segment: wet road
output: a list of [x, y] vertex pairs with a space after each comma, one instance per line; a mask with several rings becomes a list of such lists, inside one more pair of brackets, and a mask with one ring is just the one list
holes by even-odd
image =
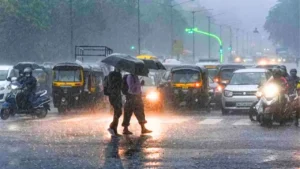
[[[59, 116], [55, 113], [50, 114], [47, 118], [39, 120], [26, 117], [18, 117], [12, 118], [7, 121], [0, 121], [0, 168], [16, 169], [21, 168], [48, 168], [68, 169], [81, 168], [106, 168], [110, 169], [125, 168], [188, 168], [295, 168], [300, 167], [300, 129], [292, 125], [280, 127], [264, 128], [255, 123], [250, 122], [246, 116], [240, 115], [234, 115], [222, 116], [219, 110], [211, 113], [180, 111], [178, 112], [148, 115], [148, 127], [154, 131], [151, 135], [140, 136], [140, 127], [134, 117], [130, 128], [135, 134], [112, 139], [106, 130], [111, 119], [110, 114], [103, 112], [95, 114]], [[121, 126], [118, 132], [122, 132]]]
[[[214, 111], [210, 113], [178, 110], [177, 112], [167, 112], [159, 114], [147, 114], [148, 128], [154, 131], [152, 134], [141, 136], [139, 126], [134, 116], [130, 128], [135, 134], [112, 139], [107, 131], [112, 115], [104, 111], [96, 114], [81, 114], [60, 116], [54, 111], [44, 119], [33, 119], [29, 117], [17, 117], [4, 121], [0, 121], [0, 169], [33, 169], [38, 168], [53, 169], [92, 169], [105, 168], [110, 169], [161, 168], [173, 169], [210, 168], [230, 169], [253, 168], [300, 168], [300, 128], [291, 125], [283, 126], [274, 126], [270, 128], [264, 128], [252, 122], [244, 115], [234, 115], [222, 116], [220, 111]], [[289, 64], [288, 69], [295, 67], [295, 65]], [[119, 133], [123, 132], [120, 126]]]

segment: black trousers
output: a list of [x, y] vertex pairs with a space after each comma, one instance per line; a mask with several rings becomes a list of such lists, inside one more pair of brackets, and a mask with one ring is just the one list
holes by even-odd
[[110, 125], [111, 128], [115, 128], [115, 130], [118, 126], [119, 119], [122, 114], [122, 99], [121, 95], [110, 95], [109, 97], [109, 101], [112, 106], [114, 110], [113, 120], [111, 124]]
[[139, 124], [143, 124], [147, 123], [146, 118], [145, 120], [144, 106], [143, 101], [141, 95], [130, 95], [130, 94], [126, 96], [126, 101], [124, 107], [124, 117], [123, 121], [122, 126], [127, 127], [130, 125], [130, 122], [132, 114], [134, 113], [139, 123]]

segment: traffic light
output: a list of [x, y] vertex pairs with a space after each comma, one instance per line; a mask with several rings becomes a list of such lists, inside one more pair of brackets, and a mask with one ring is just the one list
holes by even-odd
[[131, 50], [135, 50], [135, 46], [131, 46]]

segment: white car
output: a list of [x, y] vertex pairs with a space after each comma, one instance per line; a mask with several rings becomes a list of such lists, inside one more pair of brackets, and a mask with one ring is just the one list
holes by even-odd
[[253, 103], [257, 101], [256, 93], [258, 89], [258, 85], [268, 80], [271, 76], [271, 72], [265, 69], [258, 68], [254, 68], [252, 69], [244, 69], [236, 70], [233, 75], [229, 83], [225, 88], [222, 94], [222, 114], [226, 114], [230, 112], [231, 111], [248, 111], [252, 105]]
[[14, 77], [18, 77], [17, 71], [14, 68], [13, 70], [13, 66], [7, 65], [0, 65], [0, 103], [4, 102], [7, 95], [11, 90], [10, 87], [10, 81], [8, 81], [9, 76], [10, 78]]

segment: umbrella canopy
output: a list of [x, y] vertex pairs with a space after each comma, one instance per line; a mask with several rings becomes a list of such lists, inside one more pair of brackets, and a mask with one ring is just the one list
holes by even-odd
[[29, 67], [33, 70], [38, 69], [44, 69], [44, 67], [39, 65], [40, 64], [38, 64], [34, 62], [21, 62], [14, 66], [14, 69], [16, 69], [20, 71], [20, 70], [24, 70], [25, 68]]
[[139, 59], [157, 59], [157, 57], [150, 55], [149, 55], [143, 54], [145, 55], [140, 55], [136, 57]]
[[145, 64], [145, 67], [149, 68], [147, 69], [162, 70], [166, 70], [166, 69], [162, 63], [160, 61], [156, 60], [142, 59]]
[[149, 69], [146, 68], [145, 65], [143, 61], [129, 55], [123, 54], [113, 53], [101, 61], [102, 62], [120, 69], [126, 72], [142, 76], [147, 76], [149, 72]]

